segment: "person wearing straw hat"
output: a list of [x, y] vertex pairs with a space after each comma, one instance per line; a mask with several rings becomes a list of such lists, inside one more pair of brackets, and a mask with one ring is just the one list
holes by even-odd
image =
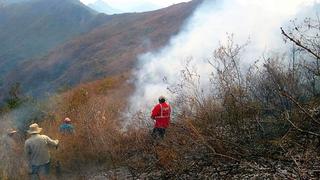
[[7, 135], [11, 137], [15, 135], [17, 132], [16, 130], [12, 129], [7, 129]]
[[74, 132], [74, 127], [71, 123], [71, 119], [67, 117], [62, 121], [64, 122], [60, 125], [59, 130], [61, 133], [66, 134], [73, 134]]
[[21, 154], [23, 153], [23, 149], [21, 147], [21, 142], [22, 144], [21, 138], [18, 134], [16, 130], [12, 129], [7, 129], [4, 134], [0, 137], [0, 173], [9, 179], [19, 179], [19, 176], [25, 172], [21, 171], [22, 168], [17, 168], [17, 166], [21, 167], [25, 164], [22, 162], [24, 162], [21, 158]]
[[4, 147], [9, 151], [12, 151], [17, 149], [16, 143], [17, 144], [19, 140], [18, 140], [19, 138], [17, 134], [17, 131], [13, 129], [7, 129], [6, 132], [6, 137], [8, 138], [3, 138], [5, 141], [5, 143], [3, 143]]
[[25, 151], [27, 158], [31, 176], [34, 178], [46, 179], [46, 176], [48, 176], [50, 171], [50, 156], [49, 147], [58, 147], [59, 141], [57, 140], [53, 140], [47, 136], [45, 135], [39, 135], [43, 128], [40, 128], [38, 124], [34, 123], [29, 126], [28, 134], [30, 134], [30, 138], [25, 141]]

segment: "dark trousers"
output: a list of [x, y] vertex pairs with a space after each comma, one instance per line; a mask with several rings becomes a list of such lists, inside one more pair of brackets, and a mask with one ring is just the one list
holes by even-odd
[[39, 177], [47, 177], [49, 175], [50, 171], [50, 162], [42, 165], [32, 165], [32, 171], [30, 175], [31, 175], [31, 180], [35, 180], [42, 179]]
[[162, 140], [164, 137], [166, 129], [164, 128], [154, 128], [152, 133], [152, 137], [155, 139], [161, 138]]

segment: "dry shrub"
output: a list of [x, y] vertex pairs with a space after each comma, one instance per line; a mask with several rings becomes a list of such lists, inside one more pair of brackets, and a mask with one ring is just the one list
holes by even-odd
[[[127, 130], [120, 140], [119, 145], [114, 151], [116, 153], [115, 157], [118, 157], [117, 161], [122, 163], [120, 164], [129, 168], [134, 176], [138, 178], [144, 176], [153, 178], [157, 177], [162, 178], [177, 178], [186, 171], [190, 170], [191, 167], [197, 166], [200, 161], [205, 161], [211, 164], [213, 163], [212, 159], [207, 159], [208, 154], [213, 153], [212, 148], [207, 141], [207, 139], [204, 139], [192, 123], [192, 121], [179, 119], [179, 122], [175, 123], [171, 123], [169, 128], [167, 129], [165, 138], [162, 140], [156, 140], [151, 137], [151, 133], [149, 129], [145, 128], [136, 129], [135, 127], [142, 127], [138, 124], [131, 124], [132, 127]], [[133, 122], [141, 122], [145, 120], [135, 121]]]
[[[91, 164], [95, 165], [104, 163], [108, 166], [113, 165], [112, 154], [113, 148], [117, 146], [118, 141], [121, 135], [121, 131], [119, 116], [126, 104], [126, 98], [131, 90], [130, 85], [126, 84], [125, 81], [127, 77], [125, 75], [121, 76], [111, 77], [96, 82], [83, 85], [69, 92], [62, 94], [51, 101], [56, 101], [55, 106], [50, 108], [50, 119], [44, 121], [40, 124], [45, 129], [44, 133], [55, 139], [59, 139], [60, 143], [59, 147], [56, 151], [52, 151], [52, 155], [55, 162], [59, 161], [60, 165], [65, 169], [74, 170], [79, 170]], [[65, 117], [70, 117], [75, 128], [75, 134], [63, 134], [58, 131], [59, 127]]]
[[[294, 68], [290, 67], [291, 62], [286, 64], [285, 61], [299, 58], [304, 59], [304, 54], [298, 57], [288, 58], [275, 56], [263, 61], [263, 66], [254, 64], [247, 70], [242, 70], [240, 64], [240, 59], [241, 51], [245, 46], [235, 45], [231, 36], [226, 45], [223, 45], [215, 51], [210, 64], [213, 68], [211, 83], [212, 89], [210, 93], [206, 93], [201, 89], [200, 76], [195, 72], [190, 71], [187, 66], [183, 73], [181, 83], [176, 88], [172, 88], [172, 92], [178, 97], [176, 103], [179, 115], [179, 119], [189, 119], [196, 132], [199, 143], [208, 148], [213, 152], [236, 159], [245, 159], [253, 156], [264, 157], [276, 157], [283, 156], [283, 152], [293, 147], [297, 150], [301, 149], [306, 152], [311, 149], [315, 149], [320, 124], [317, 118], [312, 117], [311, 110], [319, 106], [318, 95], [310, 90], [314, 87], [315, 81], [307, 77], [318, 76], [308, 68], [312, 63], [305, 61], [296, 62]], [[282, 142], [275, 145], [275, 141]]]

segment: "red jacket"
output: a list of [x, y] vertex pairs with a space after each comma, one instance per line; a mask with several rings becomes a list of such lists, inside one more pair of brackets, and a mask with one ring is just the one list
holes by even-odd
[[151, 118], [156, 120], [156, 122], [154, 126], [156, 128], [166, 128], [168, 127], [170, 122], [171, 108], [169, 104], [165, 102], [164, 103], [160, 103], [155, 106], [152, 111]]

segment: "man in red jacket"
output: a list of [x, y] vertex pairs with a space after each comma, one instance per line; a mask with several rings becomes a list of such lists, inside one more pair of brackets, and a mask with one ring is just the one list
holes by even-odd
[[158, 104], [154, 107], [152, 111], [151, 118], [155, 120], [155, 123], [152, 135], [155, 138], [161, 137], [162, 138], [164, 137], [166, 128], [168, 127], [170, 122], [171, 108], [169, 104], [165, 102], [167, 101], [166, 100], [164, 96], [160, 96], [158, 100], [159, 100], [159, 104]]

